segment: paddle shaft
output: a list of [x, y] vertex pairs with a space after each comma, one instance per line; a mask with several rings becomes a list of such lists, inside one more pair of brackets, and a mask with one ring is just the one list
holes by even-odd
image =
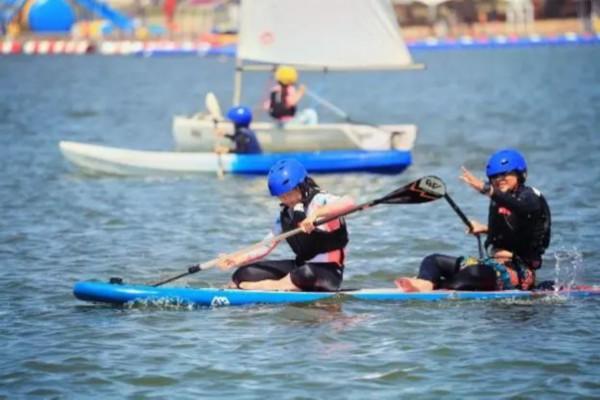
[[[451, 207], [453, 209], [463, 222], [469, 229], [472, 232], [474, 228], [471, 222], [464, 213], [449, 195], [448, 193], [445, 193], [444, 196], [445, 199]], [[483, 247], [481, 241], [481, 237], [479, 233], [475, 234], [478, 244], [478, 249], [480, 258], [484, 257]]]
[[310, 97], [337, 115], [342, 118], [347, 122], [353, 124], [357, 124], [370, 126], [380, 128], [379, 125], [373, 123], [361, 121], [357, 121], [351, 118], [348, 113], [347, 113], [340, 108], [334, 104], [318, 95], [307, 89], [306, 89], [305, 93]]

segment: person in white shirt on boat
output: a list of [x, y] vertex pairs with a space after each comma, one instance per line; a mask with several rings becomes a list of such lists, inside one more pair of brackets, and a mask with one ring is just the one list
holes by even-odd
[[318, 117], [316, 111], [310, 108], [305, 109], [300, 112], [297, 111], [298, 104], [306, 92], [305, 85], [296, 86], [298, 79], [298, 72], [294, 67], [288, 66], [279, 66], [275, 72], [276, 85], [271, 89], [269, 98], [265, 104], [265, 108], [268, 112], [270, 116], [276, 120], [281, 124], [292, 122], [301, 124], [314, 125], [318, 124]]
[[341, 214], [355, 206], [354, 200], [349, 197], [339, 197], [322, 191], [308, 174], [304, 166], [294, 159], [283, 159], [273, 165], [268, 176], [268, 184], [271, 195], [277, 197], [282, 205], [271, 231], [265, 241], [282, 233], [301, 227], [303, 232], [286, 239], [296, 257], [295, 259], [259, 261], [269, 254], [279, 242], [272, 242], [267, 246], [234, 256], [222, 256], [217, 265], [222, 269], [239, 267], [232, 276], [232, 281], [228, 287], [255, 290], [314, 291], [337, 291], [342, 285], [345, 256], [345, 248], [349, 240], [346, 224], [343, 218], [338, 218], [315, 227], [315, 220]]

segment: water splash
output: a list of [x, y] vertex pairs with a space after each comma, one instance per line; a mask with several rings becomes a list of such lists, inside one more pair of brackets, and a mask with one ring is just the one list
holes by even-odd
[[139, 299], [131, 302], [125, 303], [123, 307], [130, 310], [135, 309], [147, 310], [156, 309], [164, 310], [187, 311], [192, 311], [201, 308], [208, 308], [206, 307], [201, 307], [185, 301], [181, 299], [173, 298], [160, 298], [158, 299]]
[[555, 260], [554, 272], [555, 290], [572, 288], [577, 280], [577, 278], [583, 270], [583, 253], [575, 247], [569, 249], [567, 248], [556, 250], [552, 255]]

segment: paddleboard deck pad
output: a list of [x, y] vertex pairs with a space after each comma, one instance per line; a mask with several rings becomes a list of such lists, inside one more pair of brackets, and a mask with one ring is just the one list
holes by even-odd
[[73, 290], [75, 297], [84, 301], [120, 305], [142, 301], [149, 302], [159, 301], [177, 304], [188, 304], [200, 306], [221, 306], [255, 304], [308, 303], [322, 300], [338, 298], [343, 299], [353, 299], [373, 301], [390, 301], [394, 302], [409, 301], [475, 300], [524, 299], [530, 299], [553, 296], [576, 297], [583, 297], [600, 296], [600, 286], [574, 286], [567, 289], [522, 291], [516, 290], [486, 292], [462, 291], [403, 292], [396, 288], [351, 290], [336, 292], [300, 292], [266, 291], [210, 288], [158, 287], [143, 285], [118, 284], [89, 281], [83, 281], [75, 284]]

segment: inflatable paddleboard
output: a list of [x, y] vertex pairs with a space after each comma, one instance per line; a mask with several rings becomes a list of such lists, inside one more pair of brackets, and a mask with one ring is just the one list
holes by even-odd
[[83, 301], [121, 305], [138, 301], [166, 301], [178, 304], [188, 304], [200, 306], [215, 306], [261, 304], [305, 303], [334, 298], [374, 301], [419, 301], [529, 299], [553, 296], [579, 297], [600, 296], [600, 286], [577, 286], [566, 289], [557, 290], [521, 291], [517, 290], [486, 292], [460, 291], [404, 292], [394, 288], [350, 290], [337, 292], [300, 292], [266, 291], [210, 288], [159, 287], [143, 285], [115, 284], [102, 282], [84, 281], [75, 284], [73, 291], [75, 297]]

